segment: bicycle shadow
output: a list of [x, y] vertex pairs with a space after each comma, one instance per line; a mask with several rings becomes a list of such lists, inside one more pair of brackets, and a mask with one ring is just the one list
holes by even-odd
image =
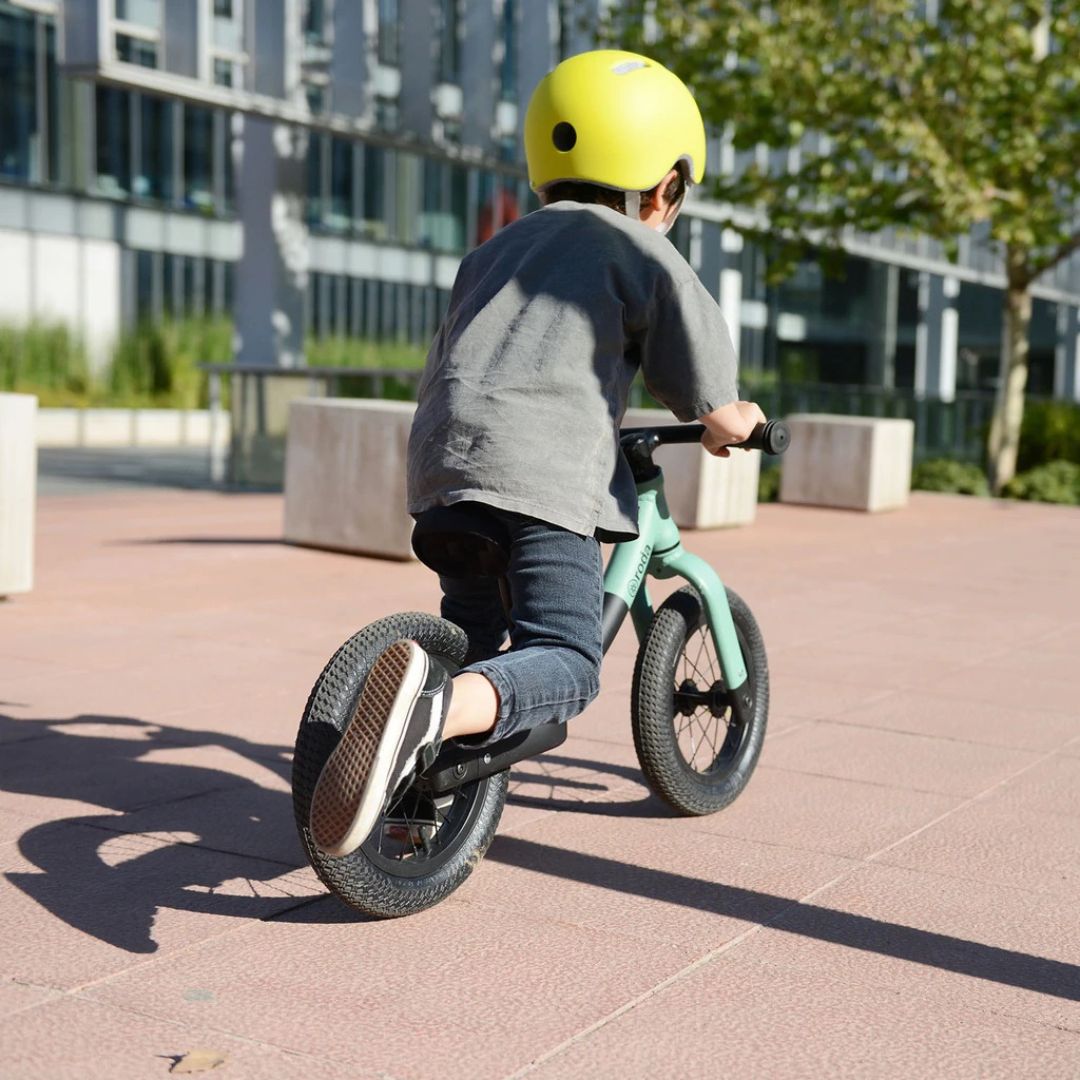
[[[101, 941], [133, 953], [155, 953], [154, 924], [162, 909], [263, 920], [295, 917], [295, 910], [329, 897], [310, 871], [296, 831], [290, 790], [291, 748], [254, 742], [217, 731], [180, 729], [127, 716], [84, 714], [66, 718], [21, 719], [0, 712], [0, 744], [6, 748], [0, 770], [0, 792], [92, 805], [96, 810], [34, 824], [19, 836], [18, 850], [30, 867], [6, 872], [5, 879], [62, 922]], [[546, 776], [550, 797], [516, 797], [516, 801], [547, 808], [618, 814], [626, 809], [615, 803], [597, 804], [556, 797], [557, 790], [608, 790], [602, 783], [552, 775]], [[248, 775], [191, 761], [192, 755], [219, 755], [222, 749], [237, 754]], [[304, 915], [324, 922], [362, 919], [356, 912], [336, 902]], [[552, 755], [551, 765], [633, 775], [631, 770]], [[547, 769], [543, 758], [523, 763], [529, 769]]]
[[[7, 872], [5, 879], [63, 922], [102, 941], [134, 953], [153, 953], [158, 947], [151, 932], [160, 908], [264, 919], [326, 894], [309, 882], [287, 880], [305, 862], [293, 824], [291, 798], [286, 789], [290, 766], [285, 749], [215, 732], [182, 730], [123, 716], [81, 715], [64, 719], [18, 719], [0, 713], [0, 741], [7, 751], [0, 772], [0, 789], [20, 795], [68, 800], [100, 807], [101, 811], [42, 822], [23, 832], [17, 848], [31, 869]], [[209, 748], [230, 750], [265, 770], [274, 788], [222, 768], [157, 760], [153, 756], [180, 756]]]
[[[625, 817], [671, 819], [679, 816], [659, 798], [646, 788], [642, 772], [637, 768], [564, 755], [556, 750], [520, 763], [512, 769], [507, 800], [508, 805], [545, 810], [560, 810], [611, 817]], [[564, 775], [563, 770], [582, 770], [596, 774], [606, 774], [615, 778], [615, 782], [611, 784]], [[642, 794], [638, 798], [618, 799], [605, 796], [617, 796], [635, 786]], [[555, 789], [581, 792], [581, 798], [556, 797]], [[537, 787], [550, 789], [548, 796], [531, 794]]]

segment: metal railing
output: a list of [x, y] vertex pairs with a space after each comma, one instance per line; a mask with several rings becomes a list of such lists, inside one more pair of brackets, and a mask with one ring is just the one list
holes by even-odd
[[[212, 480], [243, 484], [252, 481], [243, 464], [244, 456], [259, 452], [252, 447], [278, 445], [270, 457], [283, 459], [288, 400], [302, 396], [414, 400], [424, 371], [414, 368], [311, 367], [282, 368], [271, 365], [203, 364], [208, 376], [212, 432], [219, 430], [225, 403], [224, 380], [228, 378], [232, 433], [228, 461], [220, 450], [211, 463]], [[993, 392], [961, 391], [950, 401], [918, 395], [913, 390], [854, 385], [760, 381], [747, 372], [741, 392], [759, 402], [768, 416], [783, 417], [797, 412], [906, 418], [915, 421], [915, 460], [938, 457], [981, 462], [994, 406]], [[660, 407], [637, 379], [630, 392], [631, 406]], [[273, 483], [274, 467], [269, 477], [255, 482]], [[212, 446], [221, 444], [212, 437]]]

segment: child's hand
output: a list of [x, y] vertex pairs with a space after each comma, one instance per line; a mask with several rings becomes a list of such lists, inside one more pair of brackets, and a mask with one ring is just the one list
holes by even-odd
[[702, 445], [712, 455], [722, 457], [730, 456], [729, 446], [743, 442], [749, 437], [757, 425], [766, 421], [765, 414], [755, 402], [739, 401], [722, 407], [698, 419], [707, 429], [702, 438]]

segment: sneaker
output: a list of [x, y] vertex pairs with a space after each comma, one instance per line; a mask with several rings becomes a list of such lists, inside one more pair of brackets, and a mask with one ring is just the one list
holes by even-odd
[[418, 764], [427, 769], [437, 756], [453, 686], [447, 672], [413, 641], [400, 640], [379, 654], [365, 681], [355, 712], [322, 770], [313, 793], [310, 814], [310, 830], [315, 845], [328, 856], [341, 857], [351, 854], [369, 835], [400, 784], [408, 778]]

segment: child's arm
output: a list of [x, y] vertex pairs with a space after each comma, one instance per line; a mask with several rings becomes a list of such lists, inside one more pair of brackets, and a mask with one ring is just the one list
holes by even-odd
[[715, 456], [726, 457], [730, 454], [729, 446], [745, 441], [751, 434], [757, 424], [765, 422], [766, 418], [762, 410], [756, 403], [745, 401], [738, 401], [722, 406], [698, 419], [707, 429], [702, 438], [702, 444], [707, 451]]

